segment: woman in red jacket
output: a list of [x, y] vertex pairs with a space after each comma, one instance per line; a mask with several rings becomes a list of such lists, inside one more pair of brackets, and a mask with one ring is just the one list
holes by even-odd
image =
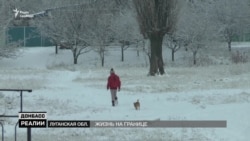
[[117, 90], [120, 91], [121, 83], [119, 76], [115, 74], [114, 70], [112, 67], [110, 71], [110, 76], [108, 78], [107, 86], [107, 90], [111, 89], [110, 90], [111, 92], [112, 106], [114, 106], [118, 104], [117, 91]]

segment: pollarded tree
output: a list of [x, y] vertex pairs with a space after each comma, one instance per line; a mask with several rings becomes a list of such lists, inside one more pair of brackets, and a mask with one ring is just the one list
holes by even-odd
[[149, 75], [153, 76], [158, 73], [162, 74], [161, 75], [165, 73], [164, 68], [164, 64], [162, 54], [162, 48], [163, 38], [165, 34], [172, 34], [172, 33], [175, 29], [176, 24], [178, 16], [179, 6], [180, 6], [178, 0], [133, 0], [134, 4], [137, 14], [137, 19], [139, 23], [141, 33], [142, 33], [144, 37], [149, 39], [150, 40], [151, 54]]

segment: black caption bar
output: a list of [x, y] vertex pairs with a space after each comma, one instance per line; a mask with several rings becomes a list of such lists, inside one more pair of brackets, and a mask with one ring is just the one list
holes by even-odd
[[46, 122], [47, 124], [47, 120], [46, 119], [34, 120], [24, 119], [20, 119], [19, 122], [19, 127], [22, 128], [32, 127], [33, 128], [46, 128], [47, 127]]
[[90, 121], [82, 120], [78, 121], [80, 120], [48, 120], [48, 128], [89, 128], [90, 126]]

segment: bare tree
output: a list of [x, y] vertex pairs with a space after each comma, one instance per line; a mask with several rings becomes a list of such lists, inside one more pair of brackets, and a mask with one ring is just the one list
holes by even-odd
[[0, 0], [0, 14], [1, 12], [0, 21], [0, 30], [2, 34], [3, 31], [10, 22], [10, 20], [11, 22], [13, 17], [11, 9], [12, 5], [11, 7], [12, 3], [11, 2], [3, 0]]
[[[149, 41], [150, 43], [149, 39], [143, 39], [142, 42], [143, 46], [142, 44], [144, 55], [147, 57], [145, 58], [149, 58], [148, 59], [149, 64], [151, 60], [151, 54], [150, 50], [151, 52], [150, 45]], [[146, 66], [148, 66], [147, 61], [146, 62]]]
[[125, 50], [129, 48], [131, 44], [136, 44], [136, 42], [140, 40], [141, 36], [140, 32], [139, 31], [139, 27], [134, 14], [134, 11], [132, 11], [129, 9], [127, 9], [127, 11], [120, 14], [119, 15], [119, 16], [115, 18], [115, 25], [113, 29], [114, 29], [116, 36], [116, 40], [118, 40], [121, 45], [121, 60], [123, 63], [124, 59], [124, 54]]
[[133, 0], [137, 14], [137, 18], [139, 23], [141, 33], [142, 33], [144, 37], [149, 39], [150, 41], [151, 51], [151, 55], [150, 66], [149, 75], [153, 76], [159, 72], [161, 75], [165, 73], [164, 68], [164, 64], [162, 54], [162, 46], [163, 38], [165, 34], [171, 34], [175, 29], [176, 24], [179, 5], [178, 4], [178, 0]]
[[0, 0], [0, 14], [4, 16], [0, 16], [0, 45], [2, 46], [4, 42], [3, 38], [4, 38], [5, 35], [1, 33], [4, 33], [4, 31], [6, 27], [6, 22], [5, 24], [6, 20], [6, 15], [4, 14], [6, 11], [6, 7], [5, 9], [6, 5], [4, 0]]
[[[64, 21], [68, 26], [66, 30], [65, 28], [63, 29], [67, 32], [64, 32], [64, 36], [63, 40], [69, 45], [71, 52], [72, 50], [74, 60], [74, 64], [77, 64], [77, 60], [80, 55], [85, 53], [89, 51], [89, 45], [86, 41], [84, 37], [84, 36], [81, 35], [85, 32], [83, 31], [88, 28], [85, 23], [86, 21], [85, 17], [87, 17], [85, 9], [88, 7], [85, 5], [80, 5], [78, 6], [73, 8], [72, 11], [67, 11], [65, 14], [66, 18]], [[73, 45], [70, 45], [71, 44]]]
[[239, 0], [241, 1], [235, 0], [218, 0], [220, 1], [215, 1], [211, 4], [213, 4], [213, 15], [216, 26], [217, 25], [219, 33], [220, 36], [221, 34], [222, 39], [227, 42], [229, 51], [231, 51], [231, 43], [235, 37], [244, 34], [244, 31], [246, 31], [249, 21], [249, 1], [247, 0]]
[[205, 2], [196, 2], [194, 3], [188, 3], [185, 7], [184, 6], [180, 15], [180, 19], [178, 23], [178, 26], [176, 34], [177, 34], [180, 40], [182, 40], [184, 46], [187, 48], [192, 51], [193, 57], [193, 64], [197, 64], [197, 54], [199, 50], [209, 44], [209, 42], [212, 38], [213, 26], [212, 27], [210, 23], [210, 19], [208, 13], [209, 8], [208, 7]]
[[84, 31], [84, 39], [92, 46], [93, 50], [97, 52], [100, 58], [101, 62], [101, 66], [104, 66], [105, 60], [105, 56], [111, 43], [114, 42], [115, 38], [114, 19], [118, 11], [110, 1], [100, 0], [98, 2], [98, 0], [88, 7], [91, 7], [89, 14], [88, 12], [89, 17], [88, 19], [84, 19], [88, 21], [88, 22], [86, 26], [89, 27]]
[[0, 15], [1, 13], [0, 20], [0, 58], [13, 58], [17, 57], [20, 53], [19, 47], [20, 43], [18, 42], [14, 43], [14, 42], [10, 44], [6, 44], [6, 40], [9, 38], [8, 35], [4, 34], [7, 32], [5, 32], [11, 24], [13, 22], [14, 18], [13, 18], [14, 16], [12, 12], [13, 8], [12, 10], [14, 4], [13, 1], [0, 0]]
[[85, 40], [83, 33], [88, 28], [86, 22], [87, 22], [86, 18], [88, 18], [87, 9], [88, 5], [79, 3], [78, 5], [74, 5], [66, 7], [56, 9], [51, 12], [51, 18], [45, 19], [41, 21], [40, 19], [39, 21], [41, 24], [40, 23], [39, 27], [43, 34], [49, 38], [57, 45], [62, 44], [68, 48], [72, 52], [73, 58], [73, 64], [77, 64], [79, 56], [90, 51], [89, 45]]
[[182, 47], [181, 43], [182, 41], [177, 35], [173, 34], [169, 36], [167, 36], [165, 37], [165, 41], [168, 49], [169, 48], [171, 50], [172, 60], [174, 63], [175, 57], [175, 53]]
[[93, 47], [94, 51], [95, 51], [98, 53], [101, 60], [101, 65], [103, 68], [105, 61], [105, 56], [107, 51], [108, 51], [107, 49], [114, 40], [115, 34], [113, 29], [112, 28], [112, 15], [106, 14], [102, 15], [97, 15], [96, 14], [95, 19], [91, 19], [93, 20], [92, 25], [92, 29], [88, 32], [91, 38], [90, 40], [91, 44]]

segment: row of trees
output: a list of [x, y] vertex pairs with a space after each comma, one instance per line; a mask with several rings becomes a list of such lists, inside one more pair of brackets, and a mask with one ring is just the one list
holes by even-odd
[[248, 30], [250, 23], [248, 16], [250, 15], [249, 6], [249, 0], [243, 0], [240, 1], [236, 0], [221, 0], [217, 1], [215, 0], [205, 1], [197, 0], [189, 3], [184, 7], [182, 9], [182, 14], [178, 17], [180, 18], [177, 29], [175, 33], [175, 37], [178, 41], [183, 42], [182, 44], [192, 51], [193, 55], [194, 64], [196, 64], [196, 56], [199, 50], [210, 45], [214, 42], [226, 42], [228, 45], [228, 50], [231, 51], [231, 45], [233, 38], [241, 36], [249, 32]]
[[[183, 1], [159, 0], [154, 1], [148, 1], [152, 3], [150, 7], [155, 8], [158, 14], [167, 12], [163, 10], [157, 10], [162, 8], [152, 5], [157, 2], [164, 2], [171, 6], [170, 2], [175, 3], [170, 7], [164, 9], [169, 9], [168, 13], [170, 13], [173, 15], [166, 15], [169, 19], [164, 25], [165, 28], [168, 28], [171, 21], [173, 21], [170, 27], [171, 27], [170, 31], [166, 32], [165, 39], [165, 44], [171, 49], [172, 53], [172, 59], [174, 62], [174, 53], [180, 49], [180, 47], [184, 47], [189, 50], [193, 53], [193, 63], [196, 64], [196, 60], [198, 52], [200, 49], [211, 46], [214, 42], [226, 42], [228, 45], [228, 50], [231, 51], [231, 43], [235, 37], [239, 37], [250, 32], [248, 29], [250, 24], [249, 15], [250, 15], [249, 6], [249, 0], [243, 0], [240, 1], [236, 0], [206, 0], [208, 1], [200, 0], [189, 0], [185, 2]], [[164, 31], [164, 28], [161, 28], [161, 20], [157, 27], [151, 26], [155, 29], [160, 29], [160, 31]], [[153, 41], [149, 38], [151, 42], [151, 50], [158, 48], [157, 45], [152, 45]], [[151, 22], [143, 23], [139, 24], [144, 28], [149, 29], [151, 28], [147, 28], [147, 24]], [[143, 4], [139, 1], [137, 8], [140, 9]], [[155, 71], [150, 70], [151, 75], [155, 74]], [[143, 19], [147, 18], [149, 16], [144, 15]], [[158, 68], [161, 74], [162, 74], [161, 68], [159, 67]], [[136, 12], [139, 13], [139, 21], [140, 23], [140, 16], [140, 12]], [[146, 4], [145, 11], [148, 9]], [[140, 28], [143, 33], [144, 29]], [[160, 19], [164, 21], [164, 17]], [[161, 66], [161, 63], [157, 65]]]
[[[71, 50], [74, 60], [74, 64], [77, 64], [77, 60], [79, 56], [91, 50], [95, 50], [99, 54], [102, 65], [104, 65], [106, 52], [108, 47], [113, 44], [121, 44], [122, 58], [123, 61], [123, 53], [130, 43], [135, 43], [144, 42], [145, 39], [150, 41], [150, 49], [145, 51], [150, 61], [149, 75], [161, 74], [165, 74], [162, 49], [164, 43], [172, 50], [172, 59], [174, 62], [174, 55], [182, 46], [193, 52], [194, 64], [196, 64], [196, 57], [199, 50], [208, 46], [212, 42], [219, 41], [227, 42], [229, 51], [231, 51], [231, 43], [234, 37], [238, 35], [243, 34], [247, 31], [249, 24], [249, 0], [239, 0], [185, 0], [123, 0], [75, 0], [73, 3], [66, 0], [54, 0], [53, 2], [49, 0], [40, 1], [30, 0], [15, 0], [9, 1], [1, 0], [1, 9], [1, 13], [12, 10], [12, 8], [18, 5], [21, 10], [29, 10], [28, 7], [34, 7], [30, 10], [36, 11], [47, 10], [43, 8], [48, 6], [51, 15], [47, 18], [38, 18], [29, 22], [39, 27], [40, 31], [54, 42], [56, 46], [63, 44]], [[2, 30], [7, 21], [14, 21], [8, 14], [5, 20], [0, 20]], [[2, 8], [4, 4], [5, 11]]]
[[[124, 15], [121, 14], [122, 10], [118, 6], [116, 1], [111, 2], [107, 0], [100, 0], [98, 1], [84, 1], [75, 2], [74, 5], [70, 5], [60, 8], [51, 11], [51, 17], [41, 19], [37, 19], [37, 24], [44, 35], [48, 37], [57, 45], [62, 44], [68, 48], [72, 51], [74, 60], [74, 64], [77, 64], [78, 57], [83, 54], [89, 52], [87, 51], [93, 50], [97, 52], [100, 58], [102, 66], [104, 66], [105, 54], [108, 48], [112, 43], [124, 40], [128, 41], [126, 33], [123, 34], [121, 31], [121, 25], [127, 26], [125, 22], [120, 24], [118, 22], [123, 20], [122, 18], [126, 17], [127, 13]], [[131, 24], [128, 28], [132, 27]]]

